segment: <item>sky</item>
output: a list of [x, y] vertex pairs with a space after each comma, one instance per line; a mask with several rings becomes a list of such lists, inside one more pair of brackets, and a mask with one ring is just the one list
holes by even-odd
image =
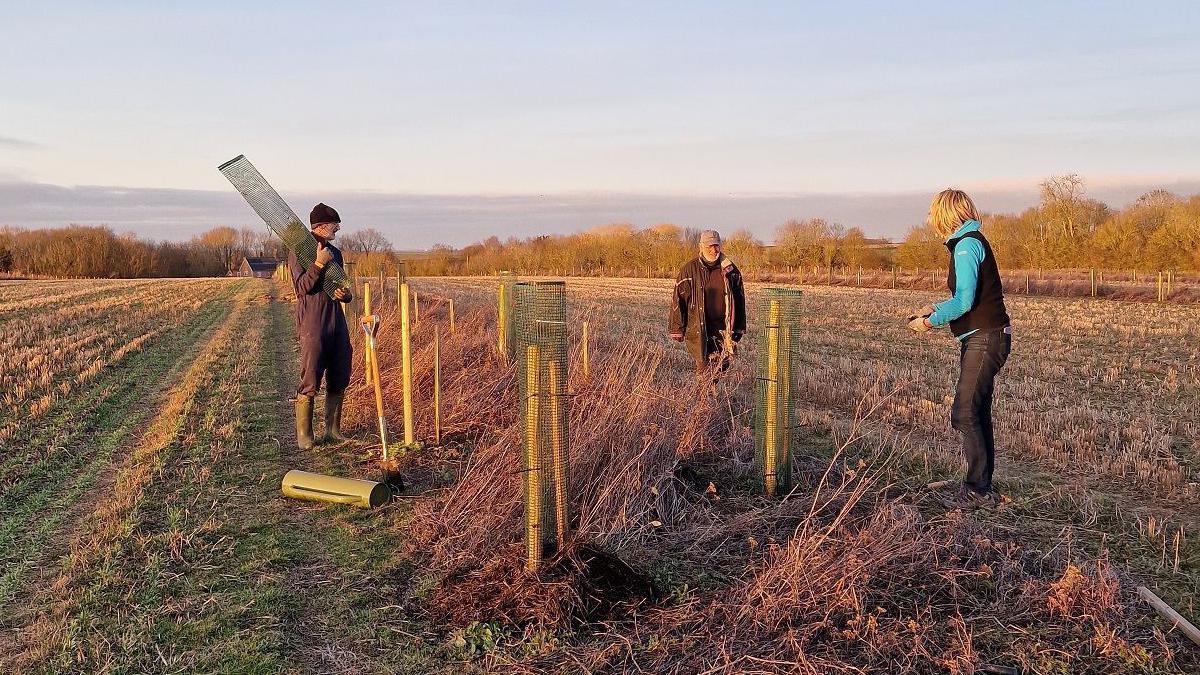
[[322, 3], [186, 2], [24, 3], [0, 0], [8, 31], [0, 47], [0, 224], [27, 226], [100, 223], [151, 238], [180, 239], [217, 224], [260, 225], [215, 167], [245, 153], [303, 217], [317, 200], [337, 206], [347, 228], [372, 225], [403, 249], [550, 232], [572, 232], [610, 221], [749, 229], [765, 239], [788, 217], [823, 217], [891, 237], [923, 219], [930, 195], [950, 184], [972, 190], [984, 211], [1017, 210], [1036, 201], [1036, 184], [1049, 175], [1079, 173], [1092, 194], [1117, 207], [1153, 186], [1200, 193], [1200, 2], [890, 2]]

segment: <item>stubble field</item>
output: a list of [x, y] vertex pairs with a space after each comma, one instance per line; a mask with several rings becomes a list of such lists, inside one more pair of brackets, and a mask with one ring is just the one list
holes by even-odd
[[[1, 663], [8, 670], [399, 672], [445, 671], [607, 672], [974, 672], [988, 664], [1026, 672], [1195, 672], [1197, 649], [1155, 617], [1132, 590], [1144, 583], [1193, 619], [1199, 578], [1200, 460], [1200, 311], [1187, 305], [1013, 297], [1014, 351], [1001, 375], [995, 409], [1000, 507], [968, 514], [948, 512], [924, 484], [957, 475], [961, 460], [947, 414], [957, 368], [957, 345], [945, 334], [920, 336], [905, 331], [902, 317], [937, 295], [919, 291], [806, 287], [801, 345], [801, 439], [795, 493], [770, 502], [755, 494], [751, 413], [758, 284], [750, 284], [751, 326], [735, 369], [714, 388], [695, 384], [684, 350], [664, 336], [669, 280], [569, 279], [573, 546], [536, 578], [523, 571], [516, 371], [496, 356], [494, 279], [413, 279], [421, 314], [414, 332], [418, 435], [428, 444], [408, 457], [409, 496], [370, 514], [282, 500], [277, 481], [288, 467], [373, 478], [374, 399], [362, 380], [359, 336], [346, 420], [357, 441], [298, 454], [293, 448], [289, 400], [296, 371], [289, 288], [266, 280], [7, 282], [0, 286], [0, 321], [9, 338], [0, 366], [6, 407], [0, 418]], [[381, 359], [389, 426], [399, 436], [401, 399], [393, 283], [383, 304]], [[442, 338], [443, 445], [431, 446], [432, 335]], [[578, 340], [583, 320], [590, 324], [591, 374], [583, 377]], [[446, 299], [456, 301], [457, 330], [450, 335]]]

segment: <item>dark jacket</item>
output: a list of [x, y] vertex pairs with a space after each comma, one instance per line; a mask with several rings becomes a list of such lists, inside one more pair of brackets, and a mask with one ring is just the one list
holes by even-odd
[[[669, 321], [669, 333], [673, 336], [682, 336], [689, 350], [698, 363], [707, 358], [708, 354], [721, 349], [719, 337], [724, 332], [729, 331], [734, 342], [740, 339], [746, 328], [745, 298], [742, 277], [737, 267], [723, 254], [716, 269], [710, 271], [702, 259], [698, 256], [684, 265], [677, 276], [672, 299]], [[709, 274], [722, 274], [726, 289], [725, 326], [708, 326], [705, 319], [704, 290]]]
[[[314, 264], [307, 269], [302, 268], [293, 252], [289, 257], [289, 265], [293, 278], [297, 302], [296, 315], [298, 335], [302, 346], [307, 342], [328, 343], [332, 340], [349, 342], [349, 335], [346, 320], [339, 302], [330, 297], [323, 289], [323, 280], [324, 268], [318, 267]], [[327, 243], [333, 254], [333, 261], [340, 265], [344, 264], [340, 250]]]

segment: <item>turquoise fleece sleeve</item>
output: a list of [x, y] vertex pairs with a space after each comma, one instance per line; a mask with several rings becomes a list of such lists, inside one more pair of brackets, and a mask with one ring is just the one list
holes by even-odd
[[960, 317], [970, 310], [975, 301], [980, 265], [986, 256], [983, 246], [976, 238], [964, 237], [955, 246], [953, 260], [956, 278], [956, 287], [952, 298], [934, 305], [935, 311], [928, 319], [931, 324], [938, 327], [943, 326]]

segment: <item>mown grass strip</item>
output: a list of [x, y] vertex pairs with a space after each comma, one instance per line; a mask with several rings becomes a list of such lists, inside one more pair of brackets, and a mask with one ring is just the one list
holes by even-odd
[[24, 417], [16, 427], [21, 443], [0, 443], [0, 450], [5, 451], [5, 458], [0, 464], [0, 490], [18, 480], [13, 471], [24, 466], [32, 455], [41, 453], [41, 448], [65, 447], [70, 435], [89, 422], [87, 415], [100, 408], [109, 397], [116, 396], [131, 388], [145, 389], [146, 384], [158, 384], [157, 380], [149, 380], [160, 372], [143, 372], [148, 362], [160, 362], [161, 368], [182, 372], [180, 361], [184, 354], [223, 317], [228, 313], [232, 296], [240, 289], [241, 285], [216, 288], [197, 312], [183, 317], [175, 329], [157, 335], [132, 353], [126, 354], [90, 382], [89, 387], [74, 391], [71, 396], [54, 405], [38, 418]]
[[130, 437], [155, 410], [137, 403], [158, 398], [183, 371], [188, 362], [181, 358], [214, 330], [217, 322], [230, 311], [228, 302], [211, 302], [185, 326], [126, 359], [121, 366], [100, 377], [92, 387], [60, 409], [50, 419], [44, 419], [23, 452], [5, 462], [0, 487], [0, 609], [18, 595], [23, 577], [43, 556], [45, 547], [57, 530], [73, 513], [72, 508], [95, 487], [118, 449], [128, 444]]
[[176, 442], [194, 408], [198, 395], [213, 384], [216, 374], [214, 367], [221, 354], [231, 350], [236, 331], [243, 317], [250, 287], [244, 287], [234, 307], [187, 370], [182, 380], [159, 410], [150, 426], [140, 437], [128, 461], [117, 473], [112, 486], [82, 524], [62, 562], [61, 572], [38, 598], [47, 610], [21, 632], [20, 641], [22, 649], [14, 661], [19, 668], [46, 663], [56, 653], [71, 663], [86, 654], [89, 624], [94, 619], [85, 612], [77, 615], [76, 609], [85, 605], [90, 594], [88, 580], [108, 578], [122, 543], [130, 534], [147, 485], [162, 469], [165, 455]]

